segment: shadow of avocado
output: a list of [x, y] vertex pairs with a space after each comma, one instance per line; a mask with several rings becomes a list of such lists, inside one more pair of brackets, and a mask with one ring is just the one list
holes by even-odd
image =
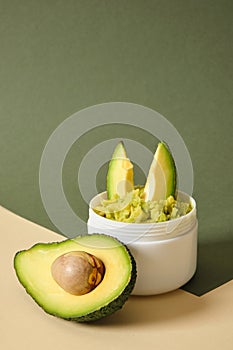
[[96, 327], [101, 326], [118, 328], [122, 328], [126, 329], [132, 326], [135, 328], [147, 325], [166, 323], [169, 321], [181, 319], [185, 320], [189, 314], [204, 313], [208, 305], [207, 300], [202, 299], [187, 293], [183, 293], [177, 289], [177, 291], [155, 296], [131, 296], [122, 309], [112, 315], [90, 324], [91, 326]]

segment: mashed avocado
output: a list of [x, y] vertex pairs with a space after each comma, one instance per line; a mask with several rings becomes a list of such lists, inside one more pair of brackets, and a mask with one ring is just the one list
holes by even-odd
[[166, 200], [154, 201], [145, 201], [144, 196], [144, 187], [139, 187], [128, 193], [125, 197], [121, 198], [116, 195], [113, 199], [107, 200], [102, 201], [101, 205], [97, 206], [93, 209], [97, 214], [112, 220], [123, 222], [136, 223], [150, 223], [167, 221], [173, 219], [177, 218], [186, 214], [192, 209], [191, 204], [176, 200], [173, 196], [169, 196]]

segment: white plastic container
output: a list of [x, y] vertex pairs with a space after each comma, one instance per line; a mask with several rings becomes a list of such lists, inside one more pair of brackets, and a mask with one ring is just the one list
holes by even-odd
[[183, 201], [190, 201], [193, 209], [187, 214], [179, 218], [164, 222], [151, 224], [152, 223], [123, 223], [104, 218], [94, 212], [92, 208], [100, 204], [101, 200], [107, 198], [106, 191], [92, 198], [89, 206], [88, 233], [104, 233], [115, 237], [128, 246], [136, 261], [137, 267], [137, 280], [132, 294], [137, 295], [153, 295], [168, 292], [177, 289], [186, 283], [194, 274], [196, 269], [197, 251], [197, 238], [198, 226], [196, 214], [196, 204], [194, 199], [183, 192], [179, 192], [179, 198]]

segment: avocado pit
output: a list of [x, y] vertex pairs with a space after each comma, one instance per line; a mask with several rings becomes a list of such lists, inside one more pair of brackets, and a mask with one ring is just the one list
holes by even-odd
[[69, 293], [75, 295], [83, 295], [88, 293], [96, 287], [102, 280], [104, 275], [105, 269], [103, 262], [98, 258], [84, 251], [73, 251], [63, 254], [55, 259], [51, 266], [51, 273], [53, 278], [59, 286]]

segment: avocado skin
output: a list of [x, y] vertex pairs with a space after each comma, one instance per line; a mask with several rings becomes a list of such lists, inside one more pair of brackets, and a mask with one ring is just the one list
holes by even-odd
[[171, 182], [171, 191], [170, 195], [174, 196], [176, 199], [177, 185], [177, 171], [175, 162], [170, 149], [168, 145], [168, 144], [163, 141], [160, 143], [166, 148], [168, 152], [168, 156], [170, 164], [170, 166], [173, 170], [173, 176]]
[[[124, 247], [127, 251], [131, 261], [132, 270], [131, 271], [131, 278], [123, 291], [121, 295], [107, 305], [99, 309], [85, 315], [78, 317], [65, 318], [60, 316], [59, 314], [49, 312], [43, 308], [43, 307], [28, 291], [20, 277], [17, 271], [16, 264], [16, 259], [17, 255], [26, 250], [19, 251], [15, 254], [14, 259], [14, 268], [18, 279], [26, 291], [32, 298], [36, 303], [36, 304], [42, 308], [44, 312], [51, 315], [65, 320], [70, 321], [81, 323], [87, 323], [96, 321], [112, 314], [123, 307], [124, 303], [126, 302], [134, 287], [136, 281], [137, 275], [136, 261], [135, 260], [128, 247], [117, 239], [115, 237], [114, 239], [120, 242]], [[30, 248], [37, 246], [42, 246], [47, 244], [45, 243], [37, 243]], [[53, 242], [54, 245], [65, 243], [67, 240], [62, 241], [64, 242]], [[104, 234], [94, 233], [94, 235], [98, 235], [98, 234], [102, 236]]]

